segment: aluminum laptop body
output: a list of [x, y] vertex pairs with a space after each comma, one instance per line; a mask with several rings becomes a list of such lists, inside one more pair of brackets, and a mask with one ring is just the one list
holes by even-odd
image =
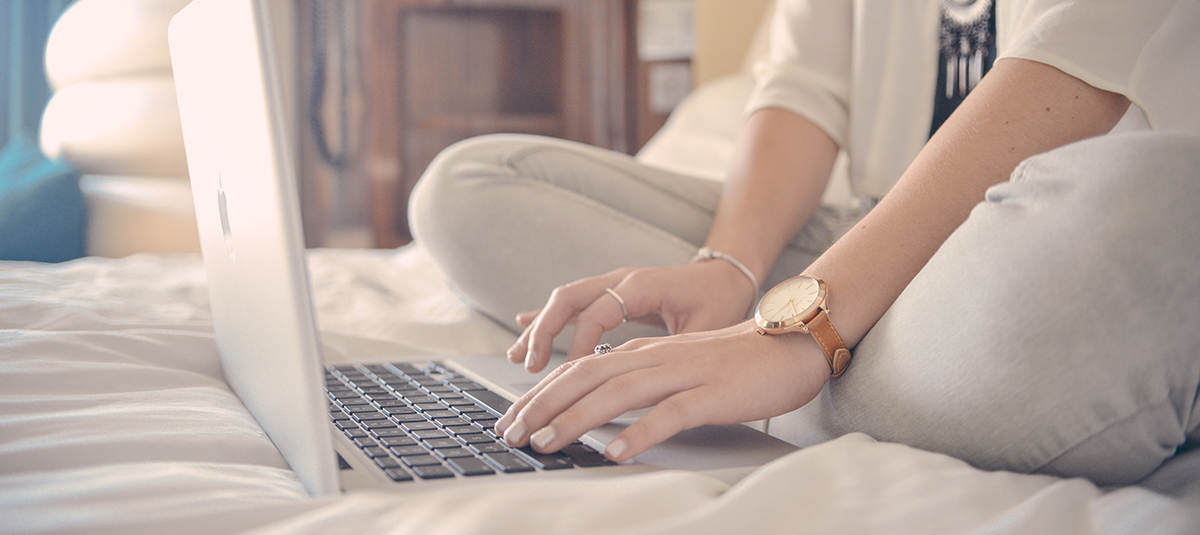
[[[498, 469], [491, 475], [396, 482], [388, 478], [354, 440], [330, 423], [331, 397], [324, 389], [332, 371], [326, 370], [310, 294], [296, 182], [295, 157], [271, 20], [272, 0], [195, 0], [172, 20], [169, 35], [171, 54], [218, 350], [227, 381], [313, 496], [329, 495], [354, 487], [382, 485], [408, 491], [487, 480], [495, 483], [510, 477], [610, 477], [659, 469], [706, 470], [730, 480], [795, 449], [790, 445], [744, 426], [707, 427], [686, 431], [625, 465], [565, 470], [535, 470], [512, 475]], [[539, 380], [499, 355], [437, 357], [452, 374], [488, 387], [513, 400]], [[623, 428], [620, 419], [588, 434], [583, 442], [599, 450]], [[405, 358], [394, 362], [430, 360]]]

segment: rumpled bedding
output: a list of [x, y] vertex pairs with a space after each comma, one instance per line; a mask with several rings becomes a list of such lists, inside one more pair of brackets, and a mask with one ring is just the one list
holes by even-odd
[[[310, 498], [263, 432], [224, 382], [216, 355], [202, 265], [198, 256], [138, 255], [122, 259], [87, 258], [63, 264], [0, 263], [0, 532], [5, 533], [704, 533], [1114, 533], [1200, 533], [1200, 451], [1183, 452], [1138, 487], [1099, 488], [1085, 480], [977, 470], [956, 459], [854, 434], [785, 456], [732, 485], [702, 474], [669, 471], [601, 481], [494, 480], [416, 495], [371, 491], [321, 499]], [[423, 251], [412, 246], [388, 251], [313, 250], [309, 258], [316, 308], [329, 360], [384, 360], [395, 355], [502, 352], [514, 336], [461, 303]]]

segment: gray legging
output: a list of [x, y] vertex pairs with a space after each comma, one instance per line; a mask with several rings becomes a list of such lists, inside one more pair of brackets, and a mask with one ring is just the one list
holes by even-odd
[[[1013, 179], [993, 188], [857, 347], [851, 369], [803, 409], [772, 419], [771, 433], [805, 446], [853, 431], [959, 457], [979, 467], [1086, 477], [1100, 483], [1130, 483], [1147, 475], [1187, 441], [1200, 437], [1200, 138], [1155, 133], [1104, 136], [1068, 146], [1027, 160], [1014, 172]], [[707, 235], [721, 184], [654, 169], [623, 155], [566, 142], [528, 136], [481, 137], [448, 148], [429, 168], [412, 197], [413, 232], [470, 303], [513, 330], [515, 312], [540, 307], [556, 285], [623, 267], [686, 263]], [[764, 288], [801, 271], [862, 213], [822, 209], [777, 262]], [[610, 342], [663, 333], [629, 323], [606, 337]]]

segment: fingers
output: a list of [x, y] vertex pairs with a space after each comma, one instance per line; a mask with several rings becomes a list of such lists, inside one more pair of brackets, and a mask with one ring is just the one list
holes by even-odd
[[514, 364], [521, 363], [526, 359], [527, 351], [527, 343], [529, 332], [528, 328], [541, 312], [541, 308], [537, 310], [518, 313], [516, 317], [517, 324], [525, 328], [514, 344], [507, 351], [507, 359]]
[[681, 431], [702, 425], [701, 415], [712, 411], [707, 405], [714, 397], [705, 393], [706, 388], [702, 387], [683, 391], [660, 402], [646, 414], [628, 427], [609, 443], [604, 453], [609, 460], [619, 463], [634, 458], [660, 443], [665, 441]]
[[[519, 430], [511, 431], [510, 427], [524, 412], [527, 406], [547, 388], [569, 374], [568, 383], [576, 385], [579, 394], [573, 399], [578, 399], [604, 381], [606, 374], [619, 373], [636, 365], [632, 360], [612, 364], [603, 354], [567, 362], [555, 369], [516, 401], [504, 415], [496, 422], [495, 430], [503, 436], [513, 432], [513, 443], [524, 441], [524, 434]], [[591, 371], [598, 365], [593, 362], [602, 359], [610, 366], [607, 371]], [[586, 371], [578, 371], [582, 367], [586, 367]]]
[[496, 428], [510, 444], [521, 446], [530, 443], [540, 451], [554, 451], [570, 443], [584, 433], [609, 421], [627, 411], [655, 405], [677, 392], [687, 390], [695, 386], [686, 374], [668, 373], [644, 360], [621, 357], [610, 358], [611, 354], [567, 362], [515, 404], [497, 424]]
[[528, 327], [533, 321], [541, 311], [541, 309], [531, 311], [517, 313], [516, 319], [517, 323], [522, 327]]
[[527, 330], [525, 367], [531, 372], [541, 371], [546, 365], [553, 350], [553, 340], [567, 324], [574, 323], [576, 329], [567, 359], [574, 359], [590, 354], [603, 333], [621, 324], [623, 316], [620, 306], [605, 290], [612, 283], [602, 278], [586, 280], [556, 289], [545, 307]]
[[622, 462], [640, 454], [682, 430], [705, 424], [723, 425], [769, 417], [788, 412], [814, 399], [830, 376], [821, 348], [809, 337], [772, 337], [758, 335], [750, 321], [717, 331], [634, 340], [606, 354], [590, 356], [561, 365], [513, 405], [497, 423], [496, 430], [513, 446], [531, 445], [537, 450], [546, 453], [558, 450], [585, 433], [632, 409], [654, 407], [611, 442], [605, 454], [612, 460]]
[[629, 285], [630, 275], [638, 270], [627, 268], [596, 277], [581, 280], [555, 289], [545, 307], [537, 313], [522, 313], [516, 318], [519, 324], [528, 325], [508, 352], [509, 361], [516, 363], [523, 362], [530, 372], [538, 372], [544, 368], [553, 350], [553, 339], [569, 324], [575, 324], [575, 332], [568, 350], [568, 359], [574, 359], [590, 354], [604, 332], [616, 328], [637, 310], [646, 309], [640, 297], [644, 291]]

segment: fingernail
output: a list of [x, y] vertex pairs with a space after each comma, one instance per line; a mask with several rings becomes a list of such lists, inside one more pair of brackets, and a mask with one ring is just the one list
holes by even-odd
[[507, 430], [513, 419], [507, 412], [495, 423], [495, 429], [503, 436], [504, 432]]
[[622, 439], [618, 438], [609, 443], [606, 448], [605, 451], [606, 456], [611, 460], [618, 460], [627, 448], [627, 443]]
[[527, 353], [525, 359], [524, 365], [527, 370], [532, 370], [535, 360], [535, 356], [534, 352], [531, 348]]
[[523, 439], [527, 429], [524, 420], [518, 420], [505, 432], [504, 437], [505, 441], [510, 445], [515, 446], [520, 444]]
[[540, 450], [545, 449], [548, 444], [554, 440], [556, 434], [554, 428], [550, 426], [547, 426], [534, 433], [530, 437], [530, 442], [536, 449]]

